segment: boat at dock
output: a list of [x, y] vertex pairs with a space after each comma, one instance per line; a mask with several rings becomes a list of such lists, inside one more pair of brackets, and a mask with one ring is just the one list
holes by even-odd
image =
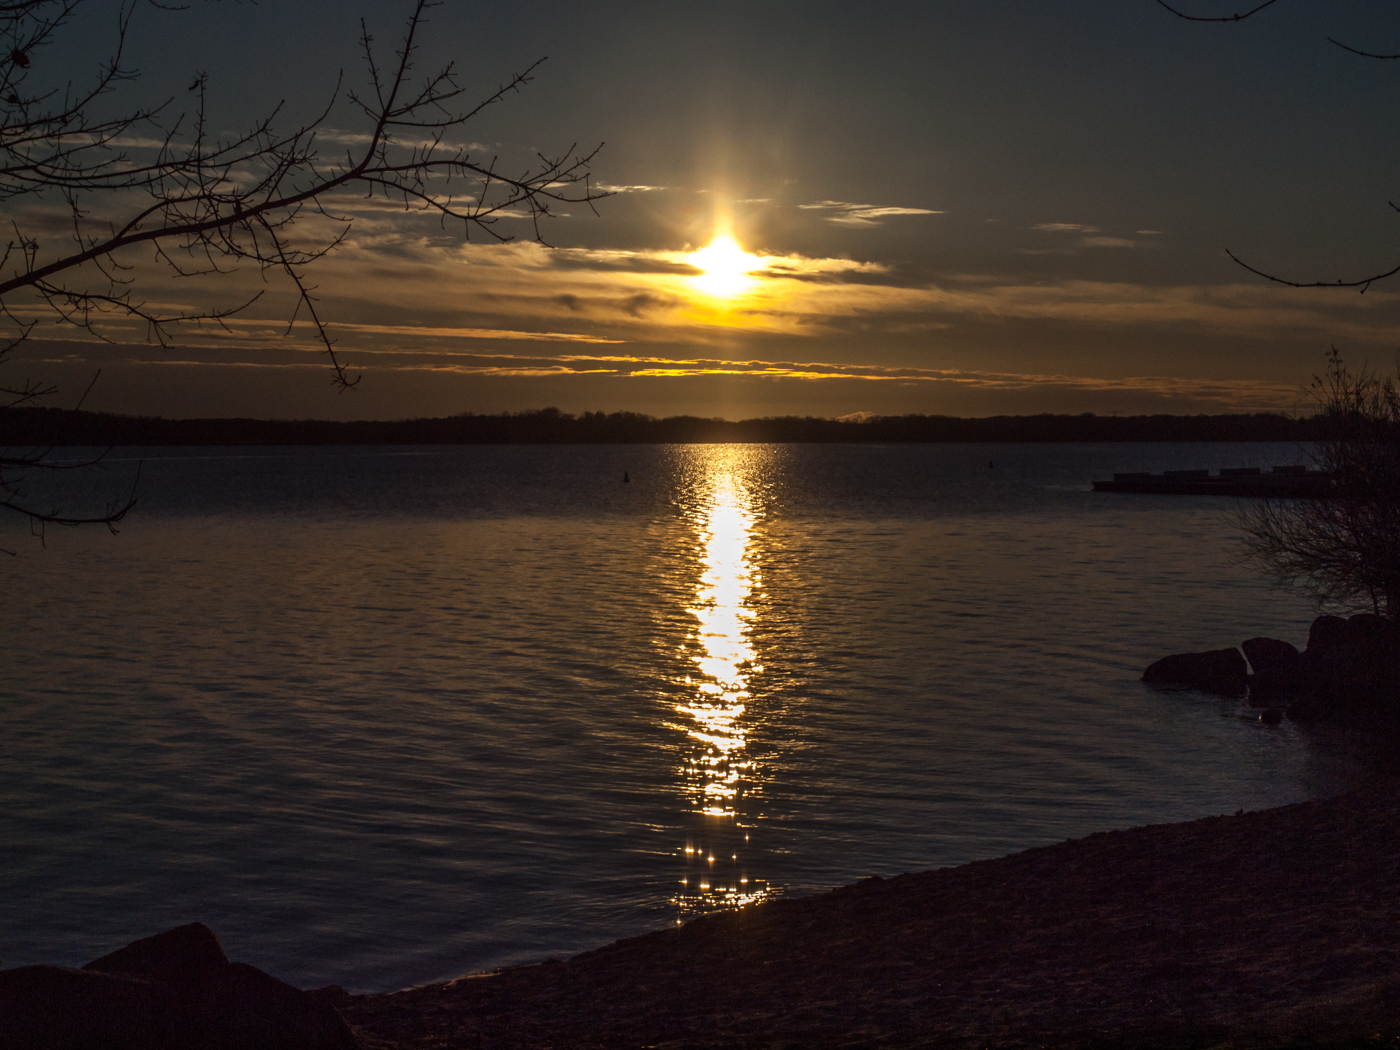
[[1327, 495], [1332, 489], [1332, 474], [1308, 469], [1303, 465], [1284, 465], [1271, 467], [1267, 472], [1260, 468], [1222, 468], [1214, 475], [1208, 470], [1178, 470], [1155, 474], [1149, 472], [1115, 473], [1112, 481], [1095, 481], [1092, 486], [1096, 492], [1108, 492], [1161, 495], [1211, 495], [1241, 497], [1313, 498]]

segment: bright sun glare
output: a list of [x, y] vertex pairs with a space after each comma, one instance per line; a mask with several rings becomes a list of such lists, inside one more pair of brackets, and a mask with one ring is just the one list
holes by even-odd
[[743, 291], [751, 282], [750, 273], [763, 265], [758, 257], [745, 252], [731, 236], [723, 235], [717, 237], [709, 246], [691, 254], [688, 261], [704, 272], [694, 279], [696, 285], [707, 294], [717, 297], [732, 297]]

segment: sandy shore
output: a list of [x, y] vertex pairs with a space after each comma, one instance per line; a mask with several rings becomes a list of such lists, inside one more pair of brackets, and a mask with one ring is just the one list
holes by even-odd
[[351, 997], [338, 1005], [372, 1048], [1095, 1046], [1400, 1046], [1400, 792], [1388, 789], [1240, 815], [1099, 834], [994, 860], [885, 880], [871, 879], [815, 897], [770, 903], [624, 941], [572, 958], [390, 994]]

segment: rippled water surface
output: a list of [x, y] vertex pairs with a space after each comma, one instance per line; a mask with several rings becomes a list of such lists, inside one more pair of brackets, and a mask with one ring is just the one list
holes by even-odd
[[138, 510], [117, 538], [94, 530], [49, 535], [46, 548], [14, 528], [3, 536], [5, 670], [0, 695], [0, 957], [5, 965], [83, 962], [137, 937], [195, 919], [214, 927], [231, 955], [297, 983], [381, 990], [589, 948], [720, 906], [991, 856], [1101, 830], [1280, 804], [1343, 790], [1368, 774], [1345, 741], [1260, 724], [1246, 705], [1189, 694], [1155, 695], [1137, 681], [1144, 665], [1167, 652], [1225, 646], [1260, 633], [1303, 643], [1313, 611], [1301, 598], [1272, 590], [1235, 559], [1219, 500], [1093, 494], [1088, 483], [1115, 471], [1296, 462], [1294, 447], [1195, 445], [1045, 446], [656, 446], [115, 450], [103, 474], [68, 481], [118, 491], [142, 460]]

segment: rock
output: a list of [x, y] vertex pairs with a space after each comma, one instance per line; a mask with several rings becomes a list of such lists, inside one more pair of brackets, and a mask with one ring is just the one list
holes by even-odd
[[332, 1004], [340, 997], [328, 988], [312, 996], [246, 964], [230, 963], [212, 931], [197, 922], [137, 941], [78, 970], [50, 966], [28, 967], [0, 972], [0, 1050], [124, 1050], [353, 1050], [361, 1045]]
[[1238, 649], [1233, 648], [1197, 653], [1176, 654], [1157, 661], [1147, 668], [1142, 677], [1142, 681], [1162, 686], [1193, 688], [1216, 695], [1236, 697], [1245, 693], [1248, 680], [1248, 669], [1244, 658]]
[[1393, 728], [1400, 724], [1400, 625], [1374, 614], [1358, 614], [1347, 620], [1331, 616], [1319, 617], [1312, 626], [1308, 649], [1300, 655], [1290, 694], [1287, 716], [1297, 722], [1324, 722]]
[[329, 1050], [351, 1050], [361, 1045], [334, 1007], [247, 964], [233, 963], [227, 968], [222, 992], [207, 1015], [210, 1033], [219, 1033], [220, 1037], [208, 1044], [221, 1050], [258, 1047], [268, 1050], [300, 1050], [314, 1048]]
[[306, 991], [307, 995], [316, 1001], [323, 1002], [337, 1008], [351, 1001], [352, 997], [348, 991], [339, 985], [329, 985], [322, 988]]
[[1305, 694], [1288, 705], [1284, 713], [1290, 721], [1301, 724], [1308, 724], [1336, 720], [1335, 706], [1329, 697], [1316, 694]]
[[1256, 707], [1273, 707], [1285, 704], [1298, 693], [1297, 678], [1277, 672], [1251, 675], [1249, 679], [1248, 692], [1249, 703]]
[[1270, 638], [1258, 637], [1244, 641], [1241, 646], [1254, 673], [1249, 680], [1249, 700], [1254, 706], [1271, 707], [1285, 703], [1295, 692], [1294, 686], [1299, 667], [1300, 655], [1297, 649], [1288, 642]]
[[1240, 646], [1255, 675], [1267, 675], [1274, 674], [1291, 675], [1296, 672], [1300, 653], [1291, 643], [1262, 636], [1245, 640]]
[[7, 1050], [142, 1050], [176, 1047], [172, 1022], [176, 1013], [174, 995], [168, 988], [141, 978], [42, 965], [0, 970], [0, 1048]]
[[86, 964], [84, 970], [143, 977], [160, 981], [173, 987], [206, 984], [217, 979], [230, 964], [213, 931], [202, 923], [190, 923], [150, 937], [140, 939], [114, 952]]
[[1307, 649], [1311, 651], [1326, 649], [1335, 644], [1343, 644], [1348, 638], [1347, 621], [1339, 616], [1321, 616], [1314, 621], [1310, 629]]
[[1278, 721], [1278, 711], [1298, 723], [1329, 722], [1400, 733], [1400, 623], [1368, 612], [1345, 619], [1338, 616], [1319, 616], [1310, 627], [1308, 648], [1301, 653], [1284, 641], [1259, 636], [1241, 643], [1254, 674], [1247, 676], [1244, 661], [1235, 649], [1170, 656], [1149, 666], [1142, 680], [1162, 686], [1190, 687], [1224, 696], [1240, 696], [1247, 685], [1250, 704], [1267, 709], [1263, 717], [1270, 725]]
[[1361, 644], [1374, 647], [1393, 649], [1400, 645], [1400, 624], [1375, 614], [1364, 613], [1351, 616], [1347, 622], [1347, 640], [1349, 644]]

